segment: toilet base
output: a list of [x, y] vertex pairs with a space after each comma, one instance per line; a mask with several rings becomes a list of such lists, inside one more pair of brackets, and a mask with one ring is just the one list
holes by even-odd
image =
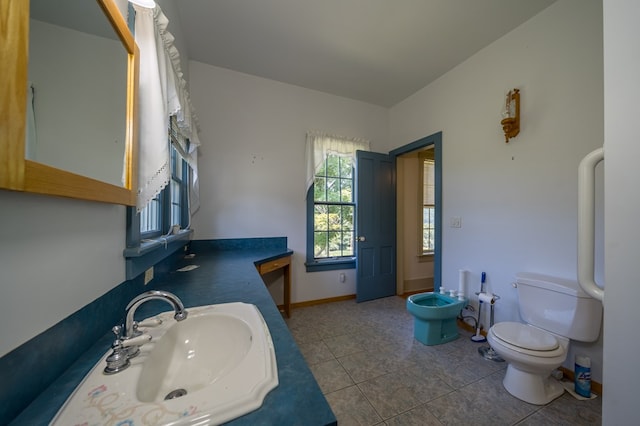
[[424, 345], [434, 345], [443, 344], [454, 340], [459, 337], [456, 318], [440, 320], [423, 320], [419, 318], [415, 318], [414, 325], [414, 338]]
[[457, 324], [457, 317], [463, 307], [467, 302], [467, 298], [457, 298], [431, 292], [414, 294], [408, 298], [406, 304], [408, 312], [415, 317], [414, 326], [414, 338], [425, 345], [437, 345], [446, 343], [457, 339], [459, 336]]
[[564, 392], [564, 388], [561, 383], [550, 376], [550, 372], [546, 375], [534, 374], [517, 369], [513, 364], [509, 364], [503, 382], [504, 387], [509, 393], [517, 398], [529, 403], [537, 405], [544, 405], [561, 396]]

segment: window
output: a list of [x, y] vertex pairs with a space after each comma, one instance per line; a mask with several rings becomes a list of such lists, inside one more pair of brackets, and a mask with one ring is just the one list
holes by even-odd
[[[169, 132], [168, 143], [170, 143], [170, 166], [171, 170], [170, 181], [160, 193], [150, 201], [144, 209], [138, 214], [135, 207], [128, 207], [127, 212], [127, 248], [123, 251], [126, 259], [126, 279], [133, 279], [167, 256], [182, 248], [191, 236], [192, 232], [189, 228], [189, 207], [188, 203], [190, 187], [191, 168], [185, 158], [184, 152], [189, 148], [188, 141], [178, 133], [177, 123], [172, 116]], [[177, 233], [171, 229], [173, 225], [179, 225], [181, 230]]]
[[421, 213], [422, 217], [421, 232], [422, 236], [421, 253], [424, 255], [434, 254], [435, 246], [435, 163], [433, 157], [433, 150], [428, 150], [420, 153], [421, 177], [422, 184], [421, 193]]
[[187, 177], [185, 172], [187, 171], [188, 167], [186, 162], [178, 152], [174, 144], [171, 144], [171, 172], [170, 195], [170, 224], [173, 225], [177, 224], [182, 226], [183, 224], [182, 218], [183, 218], [184, 195], [187, 190], [186, 183]]
[[355, 268], [355, 250], [354, 246], [356, 209], [354, 194], [355, 190], [355, 172], [356, 150], [369, 151], [369, 141], [355, 138], [347, 138], [316, 132], [307, 132], [306, 151], [307, 249], [305, 265], [307, 272]]
[[162, 234], [162, 193], [160, 193], [150, 201], [148, 205], [140, 213], [140, 230], [142, 238], [153, 238]]
[[354, 226], [355, 214], [354, 191], [354, 178], [353, 161], [351, 157], [345, 157], [332, 154], [327, 154], [324, 164], [316, 173], [313, 186], [313, 199], [314, 203], [313, 216], [313, 256], [315, 260], [324, 259], [334, 259], [354, 256]]
[[181, 153], [182, 149], [179, 140], [180, 136], [177, 127], [175, 117], [172, 117], [169, 130], [171, 181], [140, 213], [140, 233], [142, 239], [152, 239], [170, 233], [172, 225], [179, 225], [181, 229], [188, 227], [188, 208], [187, 204], [189, 172], [189, 166]]

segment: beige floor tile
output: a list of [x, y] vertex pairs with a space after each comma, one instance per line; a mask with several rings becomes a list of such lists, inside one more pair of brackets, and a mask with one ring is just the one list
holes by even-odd
[[381, 422], [381, 419], [369, 402], [362, 393], [355, 385], [326, 395], [326, 398], [330, 405], [337, 419], [340, 426], [361, 425], [375, 425]]
[[310, 368], [323, 393], [327, 394], [334, 391], [345, 388], [354, 384], [353, 380], [349, 376], [342, 366], [336, 359], [322, 362], [310, 366]]
[[321, 362], [336, 359], [332, 353], [324, 342], [325, 341], [320, 340], [320, 341], [307, 342], [303, 343], [298, 343], [299, 348], [307, 364], [312, 365]]
[[418, 407], [385, 421], [385, 425], [390, 426], [439, 426], [443, 424], [429, 411], [425, 405], [423, 405]]
[[387, 419], [416, 407], [428, 401], [451, 392], [453, 390], [436, 376], [421, 369], [408, 369], [390, 373], [358, 384], [358, 386], [382, 418]]
[[476, 350], [487, 343], [475, 343], [470, 340], [471, 332], [461, 329], [459, 338], [446, 344], [430, 346], [423, 345], [413, 338], [414, 319], [406, 310], [406, 300], [399, 297], [390, 297], [361, 303], [350, 300], [296, 309], [286, 322], [341, 425], [459, 425], [463, 424], [486, 425], [597, 425], [601, 423], [601, 398], [581, 402], [567, 394], [542, 407], [523, 402], [509, 394], [502, 385], [506, 364], [483, 360]]

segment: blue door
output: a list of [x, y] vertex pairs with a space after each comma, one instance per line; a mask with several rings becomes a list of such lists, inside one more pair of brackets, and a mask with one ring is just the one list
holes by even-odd
[[385, 154], [363, 151], [357, 151], [356, 156], [357, 161], [356, 170], [356, 204], [357, 208], [356, 229], [356, 300], [360, 302], [395, 295], [396, 291], [396, 190], [395, 157]]

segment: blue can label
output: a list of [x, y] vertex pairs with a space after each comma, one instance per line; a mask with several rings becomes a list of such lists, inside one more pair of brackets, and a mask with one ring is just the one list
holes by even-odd
[[589, 398], [591, 395], [591, 375], [590, 368], [584, 367], [577, 364], [575, 366], [575, 392], [580, 395]]

